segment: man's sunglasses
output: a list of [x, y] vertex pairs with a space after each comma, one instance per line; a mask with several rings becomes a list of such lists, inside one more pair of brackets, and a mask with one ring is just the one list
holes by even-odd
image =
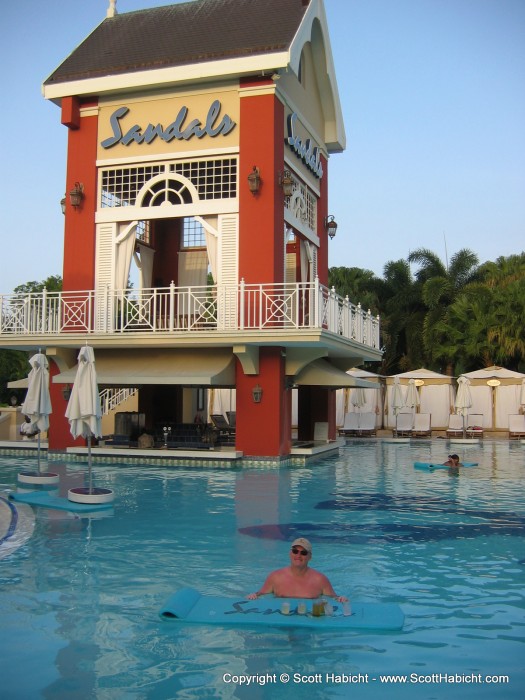
[[303, 549], [300, 549], [296, 547], [292, 547], [291, 552], [296, 555], [299, 554], [302, 556], [306, 556], [310, 553], [309, 552]]

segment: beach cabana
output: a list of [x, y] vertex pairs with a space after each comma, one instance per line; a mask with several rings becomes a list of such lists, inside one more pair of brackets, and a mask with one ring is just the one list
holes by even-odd
[[436, 430], [445, 430], [448, 426], [450, 413], [454, 413], [455, 385], [455, 378], [423, 368], [386, 377], [387, 394], [385, 404], [386, 415], [385, 420], [385, 427], [395, 429], [395, 417], [391, 408], [391, 396], [396, 376], [398, 377], [406, 396], [411, 379], [413, 380], [419, 395], [419, 404], [416, 412], [431, 415], [431, 429]]
[[515, 371], [496, 366], [492, 366], [483, 369], [463, 374], [470, 382], [470, 388], [472, 399], [472, 406], [469, 413], [483, 415], [483, 429], [509, 430], [509, 415], [520, 414], [522, 385], [525, 374]]

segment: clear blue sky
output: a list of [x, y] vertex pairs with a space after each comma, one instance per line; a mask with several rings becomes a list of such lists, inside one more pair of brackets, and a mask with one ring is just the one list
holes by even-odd
[[[325, 0], [333, 53], [347, 137], [347, 151], [330, 158], [329, 207], [339, 224], [338, 234], [330, 245], [330, 264], [368, 268], [380, 276], [387, 261], [404, 258], [417, 247], [428, 247], [444, 259], [465, 246], [478, 254], [481, 262], [525, 250], [525, 0]], [[64, 194], [66, 130], [60, 123], [60, 110], [41, 96], [41, 83], [105, 16], [109, 0], [11, 0], [3, 5], [0, 46], [4, 83], [0, 123], [0, 205], [3, 219], [0, 293], [9, 293], [19, 284], [62, 273], [63, 217], [58, 203]], [[169, 4], [171, 0], [118, 0], [117, 9], [122, 12]]]

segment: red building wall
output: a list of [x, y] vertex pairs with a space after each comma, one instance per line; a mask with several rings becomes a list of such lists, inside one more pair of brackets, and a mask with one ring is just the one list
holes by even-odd
[[[97, 178], [96, 167], [98, 120], [97, 115], [80, 117], [76, 115], [74, 97], [63, 102], [62, 120], [68, 127], [68, 143], [66, 189], [66, 203], [63, 272], [63, 291], [95, 289], [95, 253], [96, 235], [95, 220], [97, 189]], [[69, 194], [76, 182], [84, 184], [84, 198], [80, 206], [76, 209], [70, 204]], [[93, 106], [92, 102], [81, 106]]]
[[[273, 93], [241, 97], [240, 116], [239, 197], [239, 278], [248, 283], [282, 283], [284, 279], [284, 213], [282, 192], [278, 185], [278, 172], [284, 169], [284, 107]], [[280, 347], [260, 348], [259, 375], [245, 375], [238, 361], [236, 374], [237, 390], [237, 448], [248, 456], [277, 456], [289, 453], [291, 409], [289, 393], [285, 388], [284, 358]], [[254, 195], [249, 190], [247, 178], [255, 165], [259, 169], [261, 178], [260, 192]], [[253, 404], [252, 389], [257, 383], [264, 389], [261, 403]], [[255, 85], [273, 85], [272, 80], [264, 80]]]
[[[239, 199], [240, 216], [239, 257], [239, 279], [244, 278], [246, 283], [283, 282], [284, 237], [283, 233], [284, 219], [282, 192], [278, 186], [278, 172], [283, 170], [284, 136], [284, 107], [273, 94], [241, 97], [240, 116]], [[262, 182], [259, 193], [254, 195], [249, 191], [247, 178], [254, 166], [259, 168]], [[272, 81], [265, 82], [273, 85]]]

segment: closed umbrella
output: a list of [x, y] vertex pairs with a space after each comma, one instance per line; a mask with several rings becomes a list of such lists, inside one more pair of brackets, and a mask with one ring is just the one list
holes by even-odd
[[[351, 389], [351, 402], [354, 407], [360, 415], [361, 413], [361, 409], [366, 403], [366, 399], [365, 390], [359, 386], [355, 388]], [[358, 420], [358, 427], [360, 428], [361, 421], [361, 417], [359, 414]]]
[[[92, 482], [92, 466], [91, 443], [92, 437], [102, 437], [101, 424], [102, 413], [95, 364], [95, 358], [93, 348], [87, 345], [81, 348], [78, 357], [78, 366], [71, 394], [65, 414], [69, 421], [71, 434], [76, 438], [83, 437], [87, 438], [88, 453], [89, 495], [108, 491], [105, 489], [93, 489]], [[72, 500], [71, 493], [85, 495], [86, 489], [70, 489], [70, 500]]]
[[525, 413], [525, 379], [523, 379], [522, 382], [521, 387], [520, 402], [521, 408], [523, 413]]
[[415, 411], [420, 402], [418, 393], [416, 385], [414, 379], [410, 379], [408, 385], [405, 402], [405, 406]]
[[394, 377], [394, 383], [392, 393], [391, 401], [391, 405], [395, 418], [395, 431], [397, 436], [397, 417], [402, 408], [405, 406], [405, 401], [403, 396], [402, 389], [400, 383], [399, 377]]
[[366, 398], [365, 391], [362, 387], [351, 388], [351, 403], [355, 408], [360, 409], [366, 404]]
[[462, 415], [463, 419], [463, 437], [465, 437], [466, 431], [466, 427], [465, 423], [468, 412], [472, 405], [472, 398], [470, 390], [470, 380], [463, 375], [458, 378], [458, 389], [455, 402], [456, 412], [458, 415]]
[[58, 475], [54, 473], [41, 473], [41, 432], [49, 430], [49, 416], [52, 412], [52, 409], [49, 390], [49, 366], [47, 358], [43, 353], [39, 352], [30, 358], [29, 362], [31, 367], [28, 377], [28, 388], [26, 397], [21, 407], [21, 412], [29, 418], [33, 432], [38, 432], [38, 475], [43, 477], [47, 475], [54, 479]]

